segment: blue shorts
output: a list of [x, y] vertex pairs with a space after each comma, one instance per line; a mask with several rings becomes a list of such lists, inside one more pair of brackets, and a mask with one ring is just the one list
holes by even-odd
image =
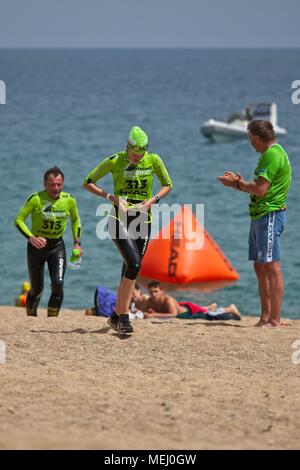
[[266, 263], [280, 260], [280, 236], [283, 231], [286, 220], [286, 215], [285, 210], [277, 210], [269, 213], [257, 220], [252, 220], [251, 222], [249, 236], [249, 260], [258, 262], [259, 263]]

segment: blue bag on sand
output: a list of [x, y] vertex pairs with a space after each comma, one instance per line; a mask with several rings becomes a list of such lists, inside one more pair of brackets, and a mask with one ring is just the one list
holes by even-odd
[[116, 295], [108, 289], [105, 287], [99, 286], [96, 288], [95, 295], [95, 309], [97, 313], [98, 316], [110, 317], [116, 305]]

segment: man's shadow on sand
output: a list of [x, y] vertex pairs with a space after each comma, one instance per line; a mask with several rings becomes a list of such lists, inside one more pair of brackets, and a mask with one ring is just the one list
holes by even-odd
[[[70, 334], [74, 333], [81, 334], [107, 334], [110, 330], [112, 331], [110, 327], [103, 327], [103, 328], [95, 330], [86, 330], [82, 328], [78, 328], [73, 330], [63, 330], [59, 331], [47, 330], [37, 330], [31, 329], [30, 332], [35, 333], [39, 333], [60, 334]], [[112, 332], [112, 336], [118, 337], [118, 338], [123, 340], [131, 337], [131, 335], [118, 333], [116, 332]]]

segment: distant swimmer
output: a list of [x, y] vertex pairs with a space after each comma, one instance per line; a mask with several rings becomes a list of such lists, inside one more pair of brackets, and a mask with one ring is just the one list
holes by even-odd
[[[119, 250], [124, 260], [121, 280], [118, 290], [116, 309], [108, 321], [110, 326], [120, 333], [132, 333], [133, 329], [130, 323], [128, 313], [136, 278], [140, 270], [142, 260], [148, 245], [151, 227], [151, 206], [157, 203], [171, 191], [172, 183], [166, 167], [158, 154], [148, 152], [148, 136], [140, 127], [135, 126], [131, 129], [128, 139], [126, 150], [117, 153], [104, 159], [99, 165], [88, 174], [83, 184], [86, 189], [96, 195], [105, 198], [113, 204], [112, 210], [108, 222], [108, 231], [111, 238]], [[114, 194], [109, 194], [95, 183], [109, 173], [113, 174]], [[157, 176], [161, 185], [159, 192], [153, 197], [152, 192], [153, 173]]]
[[[44, 175], [44, 190], [30, 195], [19, 211], [15, 220], [15, 225], [22, 235], [28, 240], [27, 251], [28, 268], [31, 287], [26, 300], [27, 316], [37, 316], [37, 309], [44, 286], [44, 267], [47, 262], [50, 275], [52, 292], [48, 304], [48, 317], [57, 317], [63, 301], [63, 287], [66, 264], [66, 253], [63, 238], [69, 216], [71, 220], [74, 243], [74, 248], [79, 249], [82, 256], [82, 251], [80, 246], [81, 226], [76, 200], [73, 196], [63, 191], [64, 175], [58, 167], [54, 167], [47, 170]], [[31, 230], [25, 225], [25, 220], [31, 214], [32, 224]]]
[[256, 326], [261, 327], [277, 327], [282, 325], [280, 320], [281, 308], [284, 292], [284, 286], [280, 263], [280, 236], [284, 229], [286, 220], [286, 201], [291, 182], [292, 171], [288, 156], [283, 147], [277, 143], [275, 133], [272, 125], [269, 121], [259, 120], [252, 120], [248, 126], [248, 135], [250, 143], [255, 150], [261, 154], [256, 167], [253, 181], [247, 181], [238, 173], [227, 171], [223, 175], [218, 177], [219, 181], [224, 185], [250, 194], [250, 200], [249, 209], [251, 220], [249, 236], [249, 260], [254, 262], [254, 268], [257, 277], [261, 306], [261, 317]]

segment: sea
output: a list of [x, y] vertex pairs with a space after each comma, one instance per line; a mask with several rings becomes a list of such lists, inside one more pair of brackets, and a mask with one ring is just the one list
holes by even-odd
[[[1, 216], [1, 249], [0, 304], [13, 305], [23, 282], [27, 280], [26, 241], [15, 228], [13, 222], [19, 208], [30, 194], [43, 188], [43, 172], [55, 164], [65, 172], [65, 190], [76, 197], [83, 225], [83, 243], [84, 255], [80, 269], [66, 272], [64, 307], [78, 309], [92, 306], [95, 287], [100, 284], [116, 291], [120, 277], [121, 261], [120, 254], [110, 240], [98, 240], [95, 229], [100, 218], [95, 214], [100, 200], [81, 188], [83, 178], [105, 157], [124, 149], [129, 131], [133, 125], [139, 125], [149, 133], [151, 150], [162, 157], [173, 179], [173, 189], [165, 202], [184, 204], [204, 204], [205, 227], [240, 275], [240, 281], [220, 289], [186, 289], [171, 292], [179, 300], [189, 300], [204, 305], [213, 301], [221, 305], [236, 304], [244, 315], [259, 315], [260, 309], [256, 280], [252, 264], [248, 260], [248, 195], [225, 188], [217, 182], [217, 176], [228, 170], [239, 171], [247, 180], [252, 178], [258, 155], [249, 145], [247, 140], [214, 144], [207, 141], [200, 132], [201, 124], [210, 117], [224, 120], [250, 102], [271, 101], [278, 103], [278, 124], [287, 129], [287, 135], [279, 140], [288, 153], [293, 170], [293, 181], [288, 199], [287, 226], [281, 238], [282, 254], [282, 267], [285, 283], [283, 316], [300, 319], [299, 292], [300, 246], [299, 242], [300, 106], [292, 103], [292, 83], [300, 78], [300, 50], [176, 49], [17, 49], [0, 49], [0, 80], [6, 83], [6, 104], [0, 104], [0, 162], [1, 184], [0, 212]], [[46, 306], [50, 292], [50, 280], [46, 270], [44, 291], [40, 306]], [[72, 245], [71, 227], [69, 223], [65, 238], [69, 256]], [[105, 190], [112, 191], [111, 176], [107, 175], [102, 183]]]

